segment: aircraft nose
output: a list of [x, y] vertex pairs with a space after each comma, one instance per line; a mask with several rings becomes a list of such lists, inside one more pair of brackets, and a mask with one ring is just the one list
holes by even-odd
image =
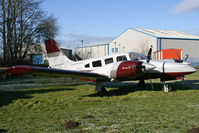
[[196, 69], [191, 66], [186, 64], [178, 63], [165, 62], [164, 64], [163, 62], [163, 71], [169, 75], [172, 76], [179, 76], [186, 75], [196, 72]]
[[179, 62], [177, 67], [178, 71], [184, 72], [188, 74], [196, 72], [196, 69], [193, 67], [187, 64], [181, 64]]
[[191, 72], [192, 73], [196, 72], [196, 69], [195, 68], [188, 65], [189, 67], [188, 66], [187, 71]]
[[143, 62], [142, 65], [145, 66], [145, 71], [149, 71], [155, 69], [157, 67], [155, 65], [148, 63]]

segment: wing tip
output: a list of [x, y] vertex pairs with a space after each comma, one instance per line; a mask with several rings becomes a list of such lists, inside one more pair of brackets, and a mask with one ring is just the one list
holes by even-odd
[[25, 74], [30, 72], [33, 71], [33, 68], [29, 66], [16, 66], [12, 67], [8, 69], [7, 70], [8, 75], [16, 74], [17, 75]]

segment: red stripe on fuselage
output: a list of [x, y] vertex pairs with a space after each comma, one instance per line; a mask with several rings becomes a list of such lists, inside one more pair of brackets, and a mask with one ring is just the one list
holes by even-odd
[[193, 73], [195, 72], [171, 72], [169, 73], [165, 73], [166, 75], [176, 77], [186, 75]]
[[83, 79], [78, 79], [80, 80], [90, 82], [95, 82], [96, 80]]

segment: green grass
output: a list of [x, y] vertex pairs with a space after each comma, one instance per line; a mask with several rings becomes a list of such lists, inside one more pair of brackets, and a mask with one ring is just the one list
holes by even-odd
[[[173, 87], [173, 91], [169, 93], [165, 93], [161, 91], [162, 84], [157, 80], [153, 80], [154, 84], [154, 89], [152, 90], [149, 83], [145, 89], [137, 88], [136, 82], [127, 82], [119, 84], [106, 84], [108, 92], [107, 96], [101, 97], [95, 94], [94, 87], [93, 85], [86, 84], [80, 85], [82, 82], [62, 78], [56, 79], [46, 79], [48, 78], [35, 79], [27, 78], [11, 80], [0, 82], [0, 129], [4, 129], [10, 132], [20, 133], [35, 132], [106, 132], [165, 132], [163, 133], [172, 132], [185, 132], [194, 127], [199, 127], [199, 71], [187, 77], [184, 85], [179, 81], [169, 82], [169, 85]], [[79, 126], [73, 129], [67, 129], [62, 125], [69, 120], [75, 121], [81, 123]]]

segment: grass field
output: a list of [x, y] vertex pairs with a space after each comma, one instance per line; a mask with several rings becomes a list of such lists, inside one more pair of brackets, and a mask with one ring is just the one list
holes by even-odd
[[199, 72], [198, 72], [188, 76], [187, 77], [184, 85], [179, 81], [169, 82], [169, 85], [173, 88], [173, 92], [165, 93], [161, 91], [162, 84], [157, 80], [153, 80], [155, 89], [152, 90], [149, 83], [145, 89], [138, 88], [135, 82], [130, 82], [111, 84], [107, 84], [108, 95], [101, 97], [95, 94], [94, 86], [90, 84], [84, 83], [74, 80], [60, 78], [56, 79], [51, 79], [43, 78], [39, 79], [29, 78], [22, 78], [0, 82], [0, 131], [5, 131], [18, 133], [39, 132], [119, 132], [150, 132], [161, 133], [186, 132], [192, 128], [199, 127]]

